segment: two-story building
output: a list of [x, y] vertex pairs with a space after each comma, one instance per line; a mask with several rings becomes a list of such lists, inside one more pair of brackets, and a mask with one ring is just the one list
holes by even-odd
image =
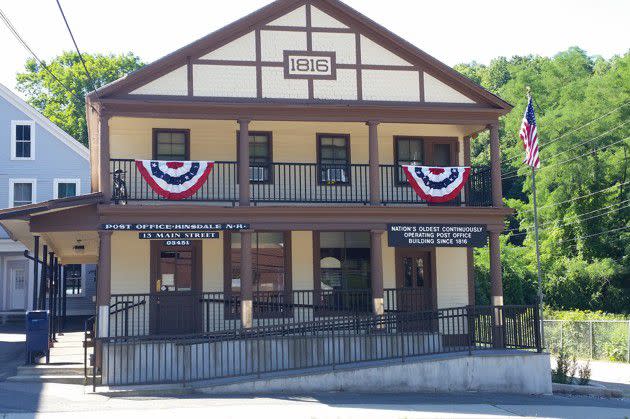
[[[73, 197], [90, 191], [89, 150], [37, 111], [6, 87], [0, 84], [0, 208], [12, 208], [60, 198]], [[25, 247], [0, 227], [0, 311], [10, 315], [19, 315], [36, 306], [34, 288], [37, 283], [34, 278], [33, 262], [24, 257]], [[94, 309], [95, 281], [95, 265], [67, 264], [62, 274], [66, 285], [66, 315], [91, 315]]]
[[[87, 96], [93, 194], [74, 199], [49, 201], [46, 206], [0, 212], [1, 222], [27, 245], [33, 245], [32, 235], [45, 232], [62, 262], [77, 260], [76, 243], [82, 242], [80, 260], [98, 262], [96, 372], [107, 385], [198, 381], [398, 358], [449, 352], [471, 352], [484, 348], [540, 349], [534, 307], [503, 307], [499, 236], [510, 211], [502, 204], [499, 120], [512, 106], [338, 0], [279, 0]], [[472, 245], [490, 246], [493, 307], [475, 308]], [[471, 139], [482, 131], [490, 131], [490, 167], [470, 167]], [[512, 363], [496, 365], [509, 371], [493, 385], [501, 387], [516, 372], [545, 366], [543, 358], [514, 356]], [[518, 376], [506, 388], [525, 388]], [[483, 387], [484, 380], [466, 380], [472, 387]], [[545, 384], [527, 391], [545, 391]]]

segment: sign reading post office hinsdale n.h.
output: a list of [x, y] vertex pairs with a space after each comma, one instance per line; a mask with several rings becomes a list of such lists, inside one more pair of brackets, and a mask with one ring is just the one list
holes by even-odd
[[388, 243], [389, 247], [484, 247], [487, 242], [487, 233], [486, 226], [482, 225], [462, 224], [388, 224]]

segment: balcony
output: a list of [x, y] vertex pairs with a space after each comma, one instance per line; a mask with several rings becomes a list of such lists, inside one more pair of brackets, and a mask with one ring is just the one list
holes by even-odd
[[[325, 165], [313, 163], [274, 163], [268, 165], [250, 167], [250, 200], [253, 205], [278, 203], [293, 204], [370, 204], [370, 192], [369, 164]], [[132, 159], [111, 159], [110, 164], [115, 203], [139, 201], [160, 201], [165, 200], [153, 191], [143, 178]], [[238, 162], [216, 162], [206, 183], [191, 197], [185, 201], [227, 203], [234, 205], [239, 201]], [[380, 201], [383, 205], [428, 205], [413, 190], [407, 183], [401, 168], [394, 165], [380, 165], [381, 194]], [[462, 195], [458, 198], [442, 205], [447, 206], [463, 206], [486, 207], [492, 206], [490, 169], [486, 167], [473, 167], [467, 184]]]

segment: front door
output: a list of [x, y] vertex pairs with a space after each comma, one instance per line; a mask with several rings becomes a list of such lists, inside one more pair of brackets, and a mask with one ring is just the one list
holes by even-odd
[[202, 313], [201, 292], [201, 268], [200, 264], [201, 250], [201, 242], [193, 242], [189, 245], [181, 246], [171, 246], [166, 242], [152, 242], [153, 270], [151, 291], [151, 334], [176, 335], [197, 333], [201, 331], [201, 317]]
[[431, 265], [431, 254], [428, 250], [410, 249], [397, 249], [396, 254], [396, 274], [398, 294], [396, 299], [397, 303], [397, 311], [402, 312], [408, 312], [429, 311], [434, 309], [434, 286], [432, 278]]
[[28, 278], [27, 271], [27, 263], [22, 261], [16, 262], [11, 261], [7, 263], [8, 267], [9, 287], [9, 310], [26, 310], [27, 279]]

